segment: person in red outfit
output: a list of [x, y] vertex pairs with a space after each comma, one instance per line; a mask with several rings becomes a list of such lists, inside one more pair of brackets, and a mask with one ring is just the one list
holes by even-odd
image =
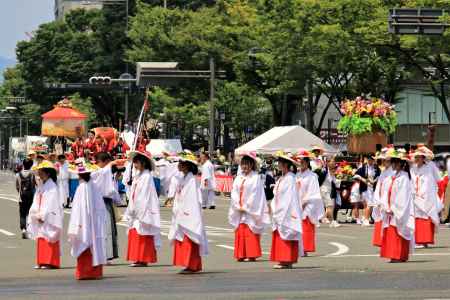
[[85, 147], [83, 142], [81, 138], [79, 136], [71, 146], [71, 148], [73, 155], [76, 158], [74, 159], [85, 156], [84, 155], [84, 151]]

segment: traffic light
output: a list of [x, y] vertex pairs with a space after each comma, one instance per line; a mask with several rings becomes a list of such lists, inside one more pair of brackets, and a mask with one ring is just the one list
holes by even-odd
[[94, 76], [89, 79], [89, 83], [92, 85], [111, 85], [112, 82], [111, 77], [100, 77]]

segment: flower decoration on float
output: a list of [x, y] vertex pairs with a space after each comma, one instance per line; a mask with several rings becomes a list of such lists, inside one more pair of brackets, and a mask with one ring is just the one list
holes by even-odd
[[368, 99], [361, 97], [357, 97], [356, 99], [343, 101], [341, 105], [340, 110], [343, 116], [340, 120], [337, 128], [341, 133], [355, 135], [359, 135], [376, 131], [382, 131], [388, 134], [394, 133], [398, 122], [397, 119], [397, 114], [395, 110], [395, 106], [381, 99], [377, 98]]

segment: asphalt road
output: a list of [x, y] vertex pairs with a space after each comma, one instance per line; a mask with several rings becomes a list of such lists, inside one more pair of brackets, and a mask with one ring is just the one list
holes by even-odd
[[[211, 254], [203, 260], [204, 272], [192, 275], [179, 275], [180, 269], [171, 265], [172, 251], [166, 239], [158, 255], [158, 263], [146, 268], [130, 268], [124, 259], [115, 260], [113, 265], [104, 268], [105, 279], [96, 281], [75, 281], [74, 276], [75, 261], [71, 256], [65, 242], [61, 270], [34, 270], [35, 246], [33, 241], [21, 239], [18, 224], [18, 205], [12, 175], [0, 173], [0, 299], [189, 299], [388, 299], [450, 299], [450, 229], [441, 226], [437, 238], [437, 244], [433, 248], [416, 250], [410, 261], [403, 264], [389, 264], [377, 256], [377, 249], [370, 244], [372, 228], [363, 228], [354, 224], [345, 224], [339, 228], [331, 229], [323, 225], [318, 229], [317, 242], [318, 253], [306, 258], [301, 258], [293, 270], [273, 270], [267, 255], [271, 248], [269, 231], [263, 238], [264, 257], [255, 263], [237, 263], [232, 259], [233, 233], [227, 223], [227, 198], [218, 198], [218, 209], [204, 211]], [[126, 228], [119, 223], [119, 240], [122, 258], [126, 248]], [[163, 232], [167, 234], [170, 217], [170, 209], [162, 208]], [[66, 210], [66, 224], [71, 210]]]

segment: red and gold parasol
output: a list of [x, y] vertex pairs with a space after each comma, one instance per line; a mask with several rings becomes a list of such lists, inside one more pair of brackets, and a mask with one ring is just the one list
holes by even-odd
[[70, 100], [66, 98], [62, 99], [64, 100], [59, 101], [57, 105], [50, 111], [42, 115], [43, 120], [42, 125], [42, 136], [53, 136], [76, 137], [84, 135], [86, 130], [86, 126], [85, 121], [87, 117], [86, 115], [73, 108]]

